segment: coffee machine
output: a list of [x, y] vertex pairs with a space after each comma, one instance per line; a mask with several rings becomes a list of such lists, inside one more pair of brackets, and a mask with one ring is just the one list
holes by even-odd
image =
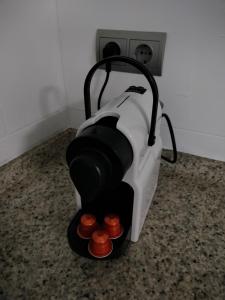
[[[162, 114], [162, 107], [159, 102], [157, 85], [152, 75], [144, 65], [131, 58], [119, 56], [111, 56], [99, 62], [89, 71], [84, 84], [84, 95], [86, 120], [78, 129], [76, 137], [68, 147], [66, 156], [71, 178], [76, 190], [76, 213], [68, 228], [68, 239], [72, 250], [83, 256], [92, 258], [87, 249], [88, 240], [83, 240], [77, 235], [76, 231], [81, 215], [85, 213], [95, 214], [99, 223], [103, 221], [104, 216], [108, 213], [114, 213], [119, 215], [124, 229], [122, 236], [113, 242], [113, 251], [107, 258], [119, 257], [128, 241], [137, 242], [157, 186], [162, 150], [162, 141], [160, 135], [160, 128], [162, 116], [166, 117], [171, 135], [174, 153], [173, 159], [164, 158], [171, 162], [176, 162], [176, 147], [174, 135], [171, 123], [167, 115]], [[90, 89], [91, 81], [95, 72], [100, 66], [105, 65], [107, 74], [111, 71], [111, 63], [119, 61], [130, 64], [141, 72], [146, 78], [150, 86], [150, 90], [140, 86], [130, 86], [118, 97], [108, 102], [101, 108], [98, 102], [99, 110], [92, 116], [91, 112]]]

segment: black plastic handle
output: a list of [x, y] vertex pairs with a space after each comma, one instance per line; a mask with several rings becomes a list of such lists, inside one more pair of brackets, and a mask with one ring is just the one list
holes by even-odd
[[91, 69], [87, 75], [84, 85], [84, 93], [85, 111], [86, 119], [90, 118], [91, 116], [91, 108], [90, 91], [91, 81], [95, 72], [101, 65], [108, 64], [115, 61], [127, 63], [135, 67], [136, 68], [145, 76], [149, 83], [152, 91], [153, 97], [153, 103], [151, 119], [150, 132], [149, 131], [148, 145], [150, 146], [154, 145], [155, 141], [155, 130], [157, 118], [158, 101], [158, 90], [156, 82], [154, 78], [150, 72], [143, 64], [136, 60], [128, 57], [122, 56], [113, 56], [104, 59], [96, 63]]
[[177, 159], [177, 150], [175, 137], [173, 129], [172, 124], [168, 115], [164, 113], [163, 112], [162, 117], [164, 117], [167, 123], [169, 130], [171, 138], [172, 145], [173, 151], [173, 158], [171, 159], [162, 155], [162, 158], [166, 161], [170, 163], [176, 163]]

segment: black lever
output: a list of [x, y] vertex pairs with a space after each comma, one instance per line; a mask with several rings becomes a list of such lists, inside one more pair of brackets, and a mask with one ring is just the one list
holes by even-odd
[[86, 119], [87, 119], [91, 117], [91, 108], [90, 89], [91, 81], [97, 69], [102, 65], [117, 61], [127, 63], [133, 66], [139, 70], [146, 78], [150, 85], [152, 91], [153, 97], [153, 102], [151, 119], [150, 132], [149, 131], [148, 145], [150, 146], [154, 145], [155, 141], [155, 132], [157, 117], [158, 101], [158, 90], [156, 82], [153, 76], [150, 72], [143, 64], [136, 60], [128, 57], [122, 56], [113, 56], [104, 59], [96, 63], [91, 69], [88, 73], [84, 84], [84, 93], [85, 111]]
[[170, 120], [168, 115], [164, 113], [163, 112], [162, 117], [164, 117], [167, 123], [169, 130], [171, 138], [173, 151], [173, 158], [171, 159], [162, 155], [162, 159], [163, 159], [168, 162], [171, 163], [176, 163], [177, 159], [177, 150], [175, 137], [171, 121]]

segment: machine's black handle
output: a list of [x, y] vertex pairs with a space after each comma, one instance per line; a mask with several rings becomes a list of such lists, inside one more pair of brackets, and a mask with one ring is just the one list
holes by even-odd
[[157, 118], [158, 101], [158, 90], [157, 85], [154, 78], [150, 72], [143, 64], [136, 60], [128, 57], [122, 56], [113, 56], [104, 59], [96, 63], [91, 69], [87, 75], [84, 85], [84, 93], [85, 111], [86, 119], [87, 119], [91, 117], [91, 110], [90, 89], [91, 81], [96, 70], [102, 65], [117, 61], [127, 63], [135, 67], [136, 68], [145, 76], [149, 83], [152, 90], [153, 97], [153, 101], [151, 121], [149, 136], [148, 141], [148, 145], [150, 146], [154, 145], [155, 141], [155, 130]]

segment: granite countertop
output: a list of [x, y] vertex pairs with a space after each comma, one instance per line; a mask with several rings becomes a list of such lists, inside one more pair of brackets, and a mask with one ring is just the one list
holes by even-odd
[[70, 181], [64, 158], [65, 148], [75, 134], [70, 129], [44, 145], [33, 150], [0, 169], [0, 299], [14, 300], [19, 299], [61, 299], [65, 300], [104, 299], [110, 300], [141, 299], [225, 299], [225, 163], [180, 153], [176, 166], [162, 162], [157, 190], [138, 242], [130, 245], [127, 254], [116, 260], [106, 261], [94, 261], [80, 257], [72, 252], [68, 245], [66, 234], [68, 224], [76, 211], [74, 189]]

